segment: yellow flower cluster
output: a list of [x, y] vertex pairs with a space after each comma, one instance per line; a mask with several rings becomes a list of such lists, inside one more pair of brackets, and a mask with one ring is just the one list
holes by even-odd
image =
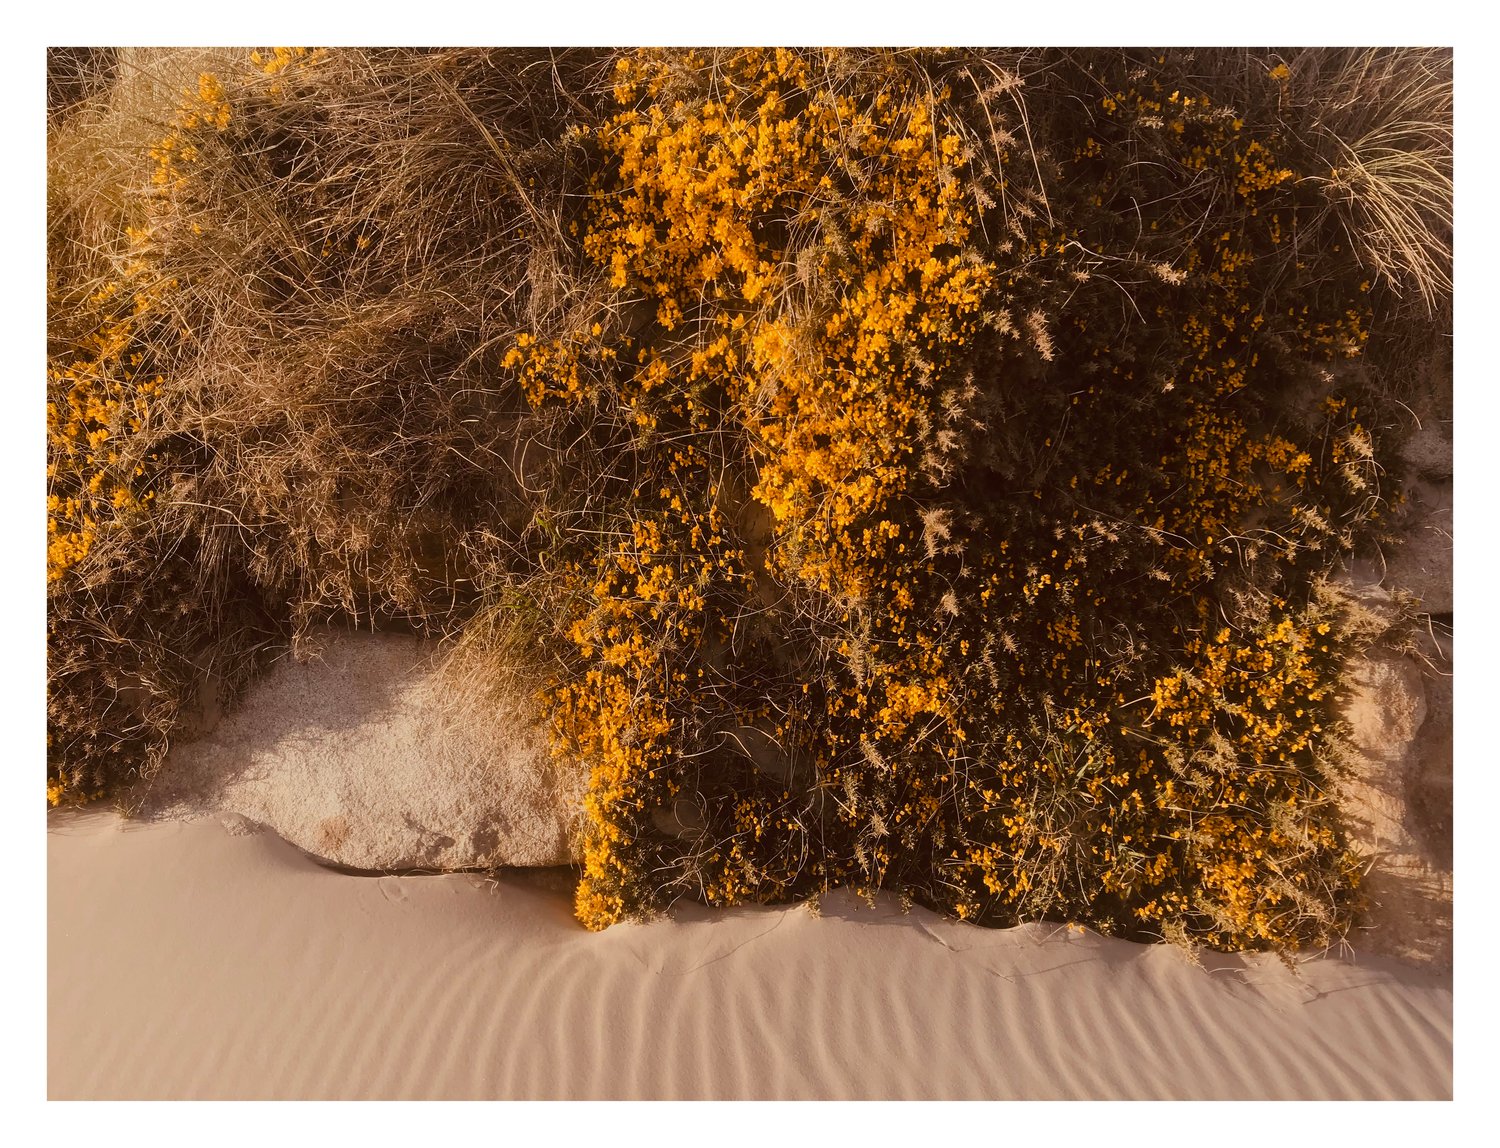
[[227, 131], [233, 116], [232, 106], [218, 77], [211, 73], [201, 73], [196, 88], [183, 90], [181, 103], [173, 119], [172, 130], [158, 141], [149, 153], [156, 165], [152, 179], [159, 194], [180, 191], [186, 187], [191, 168], [201, 161], [199, 133], [205, 129], [220, 133]]
[[305, 47], [273, 47], [268, 53], [257, 50], [251, 52], [249, 60], [268, 76], [279, 75], [295, 65], [306, 66], [316, 63], [326, 57], [328, 49], [322, 48], [311, 50]]
[[168, 133], [147, 151], [154, 164], [150, 221], [145, 227], [127, 227], [120, 278], [99, 289], [86, 303], [97, 316], [95, 329], [78, 345], [53, 358], [48, 367], [48, 584], [56, 583], [89, 553], [101, 530], [147, 511], [155, 496], [146, 467], [138, 461], [123, 472], [120, 442], [140, 431], [163, 380], [155, 363], [161, 339], [174, 340], [183, 333], [162, 321], [163, 301], [180, 287], [176, 280], [158, 275], [152, 259], [153, 227], [164, 226], [175, 197], [186, 188], [192, 169], [201, 159], [202, 136], [225, 132], [234, 114], [221, 81], [212, 73], [202, 73], [195, 87], [183, 90]]
[[135, 259], [127, 277], [105, 286], [88, 301], [99, 312], [98, 326], [71, 355], [48, 365], [47, 439], [48, 517], [47, 581], [54, 584], [89, 553], [100, 531], [148, 509], [155, 496], [142, 464], [123, 467], [119, 443], [141, 429], [162, 380], [145, 362], [147, 352], [140, 336], [163, 295], [175, 288], [175, 282], [153, 283], [141, 259]]
[[[787, 552], [799, 553], [798, 569], [777, 572], [806, 579], [827, 591], [859, 596], [865, 589], [868, 541], [850, 531], [901, 494], [913, 445], [913, 426], [925, 401], [918, 391], [947, 369], [952, 350], [973, 338], [992, 269], [964, 250], [973, 221], [954, 170], [964, 146], [933, 120], [945, 95], [881, 90], [865, 105], [814, 80], [812, 59], [784, 50], [738, 53], [723, 63], [722, 91], [691, 109], [657, 100], [621, 113], [601, 131], [599, 142], [616, 161], [621, 189], [604, 200], [584, 245], [621, 287], [632, 286], [654, 302], [656, 321], [666, 333], [678, 330], [687, 315], [712, 326], [687, 366], [685, 386], [717, 385], [754, 438], [761, 462], [755, 494], [789, 533]], [[694, 67], [699, 61], [657, 61], [622, 59], [616, 98], [660, 90], [671, 68]], [[788, 306], [793, 281], [816, 281], [832, 299], [822, 309]], [[867, 179], [858, 197], [846, 195], [839, 183], [857, 168]], [[889, 541], [890, 523], [872, 525], [874, 542]]]
[[249, 61], [260, 73], [272, 78], [269, 84], [264, 85], [264, 91], [273, 100], [283, 100], [287, 94], [285, 81], [293, 77], [295, 73], [311, 68], [327, 57], [328, 48], [309, 49], [305, 47], [276, 47], [263, 51], [258, 49], [250, 53]]

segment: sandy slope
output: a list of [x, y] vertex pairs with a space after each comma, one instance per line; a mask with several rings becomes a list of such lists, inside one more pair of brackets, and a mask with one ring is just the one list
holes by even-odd
[[320, 867], [271, 833], [227, 830], [218, 820], [142, 825], [99, 814], [54, 817], [49, 830], [48, 1072], [50, 1097], [550, 1098], [1442, 1098], [1452, 1094], [1452, 994], [1449, 979], [1383, 960], [1310, 962], [1295, 977], [1274, 960], [1213, 956], [1194, 969], [1177, 952], [1040, 927], [988, 932], [882, 902], [876, 910], [840, 898], [816, 920], [805, 910], [684, 911], [677, 921], [586, 934], [571, 920], [568, 894], [545, 874], [492, 882], [478, 876], [357, 878]]

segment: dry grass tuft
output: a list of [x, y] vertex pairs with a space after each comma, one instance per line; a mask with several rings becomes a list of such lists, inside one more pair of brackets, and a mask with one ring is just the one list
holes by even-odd
[[1438, 316], [1451, 301], [1453, 181], [1453, 88], [1451, 51], [1444, 49], [1329, 49], [1309, 51], [1295, 59], [1288, 98], [1300, 104], [1305, 126], [1331, 164], [1326, 174], [1309, 176], [1322, 183], [1329, 197], [1342, 206], [1345, 234], [1371, 267], [1397, 294], [1413, 297], [1429, 316]]

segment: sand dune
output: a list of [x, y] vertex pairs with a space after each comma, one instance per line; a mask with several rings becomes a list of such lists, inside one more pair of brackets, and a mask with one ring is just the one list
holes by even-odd
[[1036, 1098], [1449, 1098], [1452, 1088], [1452, 995], [1450, 979], [1381, 959], [1309, 961], [1295, 976], [1272, 958], [1207, 956], [1197, 969], [1175, 951], [1043, 927], [988, 932], [883, 901], [873, 910], [850, 898], [830, 898], [819, 920], [803, 909], [685, 910], [676, 920], [586, 934], [572, 921], [566, 879], [553, 870], [494, 881], [478, 875], [371, 878], [324, 869], [274, 835], [216, 821], [143, 825], [95, 814], [53, 817], [49, 830], [48, 1091], [56, 1098]]

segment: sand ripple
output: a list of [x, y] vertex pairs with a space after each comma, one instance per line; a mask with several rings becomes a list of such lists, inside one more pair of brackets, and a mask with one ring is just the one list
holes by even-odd
[[135, 827], [98, 815], [54, 819], [49, 836], [49, 1093], [52, 1098], [414, 1098], [695, 1099], [1449, 1098], [1452, 1088], [1452, 994], [1449, 979], [1379, 959], [1310, 962], [1295, 977], [1272, 959], [1210, 956], [1196, 969], [1175, 952], [1043, 927], [985, 932], [926, 913], [831, 898], [820, 920], [801, 910], [683, 911], [678, 920], [587, 935], [572, 923], [567, 895], [541, 886], [545, 878], [353, 877], [323, 869], [272, 834], [231, 836], [215, 821]]

